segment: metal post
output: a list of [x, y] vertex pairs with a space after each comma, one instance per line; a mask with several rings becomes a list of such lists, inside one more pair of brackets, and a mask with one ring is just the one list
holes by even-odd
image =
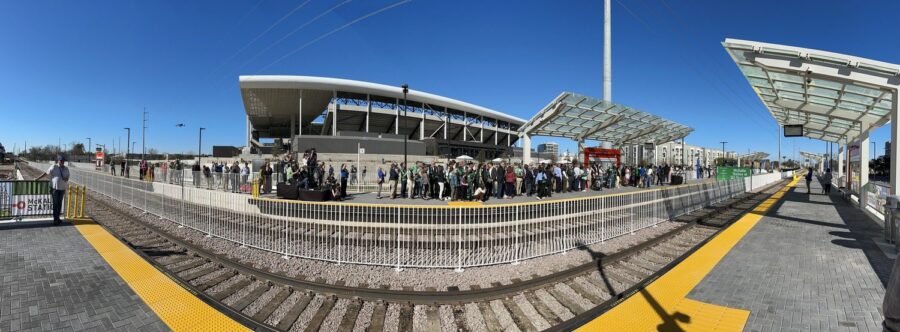
[[126, 152], [125, 157], [125, 168], [124, 172], [126, 176], [126, 177], [130, 177], [130, 172], [128, 169], [130, 166], [128, 160], [128, 156], [130, 153], [130, 128], [126, 127], [125, 130], [127, 130]]
[[603, 100], [608, 102], [611, 101], [611, 0], [604, 0], [604, 42], [603, 65]]
[[202, 170], [201, 160], [202, 156], [202, 133], [206, 128], [200, 127], [202, 128], [199, 128], [198, 150], [198, 165], [201, 165], [201, 172]]
[[[408, 85], [406, 84], [401, 85], [404, 98], [404, 115], [403, 117], [404, 123], [407, 118], [407, 103]], [[409, 167], [408, 160], [408, 152], [407, 145], [408, 135], [404, 134], [404, 163], [405, 167]], [[399, 264], [398, 267], [399, 270]]]

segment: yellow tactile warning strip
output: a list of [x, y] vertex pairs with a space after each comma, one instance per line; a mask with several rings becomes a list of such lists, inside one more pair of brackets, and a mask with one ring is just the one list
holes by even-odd
[[475, 201], [471, 202], [465, 201], [451, 201], [446, 204], [449, 206], [483, 206], [482, 202]]
[[607, 312], [581, 327], [577, 331], [741, 331], [750, 315], [749, 311], [705, 303], [686, 298], [687, 294], [700, 282], [737, 243], [791, 187], [795, 186], [799, 178], [795, 177], [790, 183], [757, 206], [669, 271]]
[[96, 223], [89, 219], [80, 219], [72, 222], [82, 235], [130, 287], [157, 315], [170, 328], [174, 331], [250, 331], [249, 329], [208, 305], [155, 268]]

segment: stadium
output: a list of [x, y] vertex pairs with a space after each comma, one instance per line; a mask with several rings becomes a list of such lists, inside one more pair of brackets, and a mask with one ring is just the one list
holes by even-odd
[[[368, 154], [395, 156], [404, 154], [405, 136], [407, 153], [412, 156], [453, 157], [466, 154], [482, 160], [514, 156], [513, 146], [520, 139], [517, 133], [526, 121], [520, 118], [454, 99], [411, 89], [404, 95], [402, 87], [344, 79], [304, 76], [239, 76], [240, 87], [247, 118], [247, 145], [253, 153], [269, 154], [275, 144], [286, 151], [299, 152], [314, 146], [320, 154], [357, 154], [357, 143]], [[274, 139], [272, 145], [260, 141], [265, 139]]]

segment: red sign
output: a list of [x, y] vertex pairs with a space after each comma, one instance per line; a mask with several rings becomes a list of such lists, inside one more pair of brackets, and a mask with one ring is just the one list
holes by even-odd
[[95, 153], [96, 159], [103, 160], [105, 156], [104, 152], [100, 151], [98, 151]]

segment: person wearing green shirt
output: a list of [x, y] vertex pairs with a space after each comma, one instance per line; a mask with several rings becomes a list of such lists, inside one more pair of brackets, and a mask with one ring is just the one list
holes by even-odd
[[524, 175], [524, 171], [521, 165], [517, 163], [514, 169], [514, 173], [516, 178], [515, 187], [515, 193], [513, 193], [517, 196], [521, 194], [521, 189], [523, 182]]

